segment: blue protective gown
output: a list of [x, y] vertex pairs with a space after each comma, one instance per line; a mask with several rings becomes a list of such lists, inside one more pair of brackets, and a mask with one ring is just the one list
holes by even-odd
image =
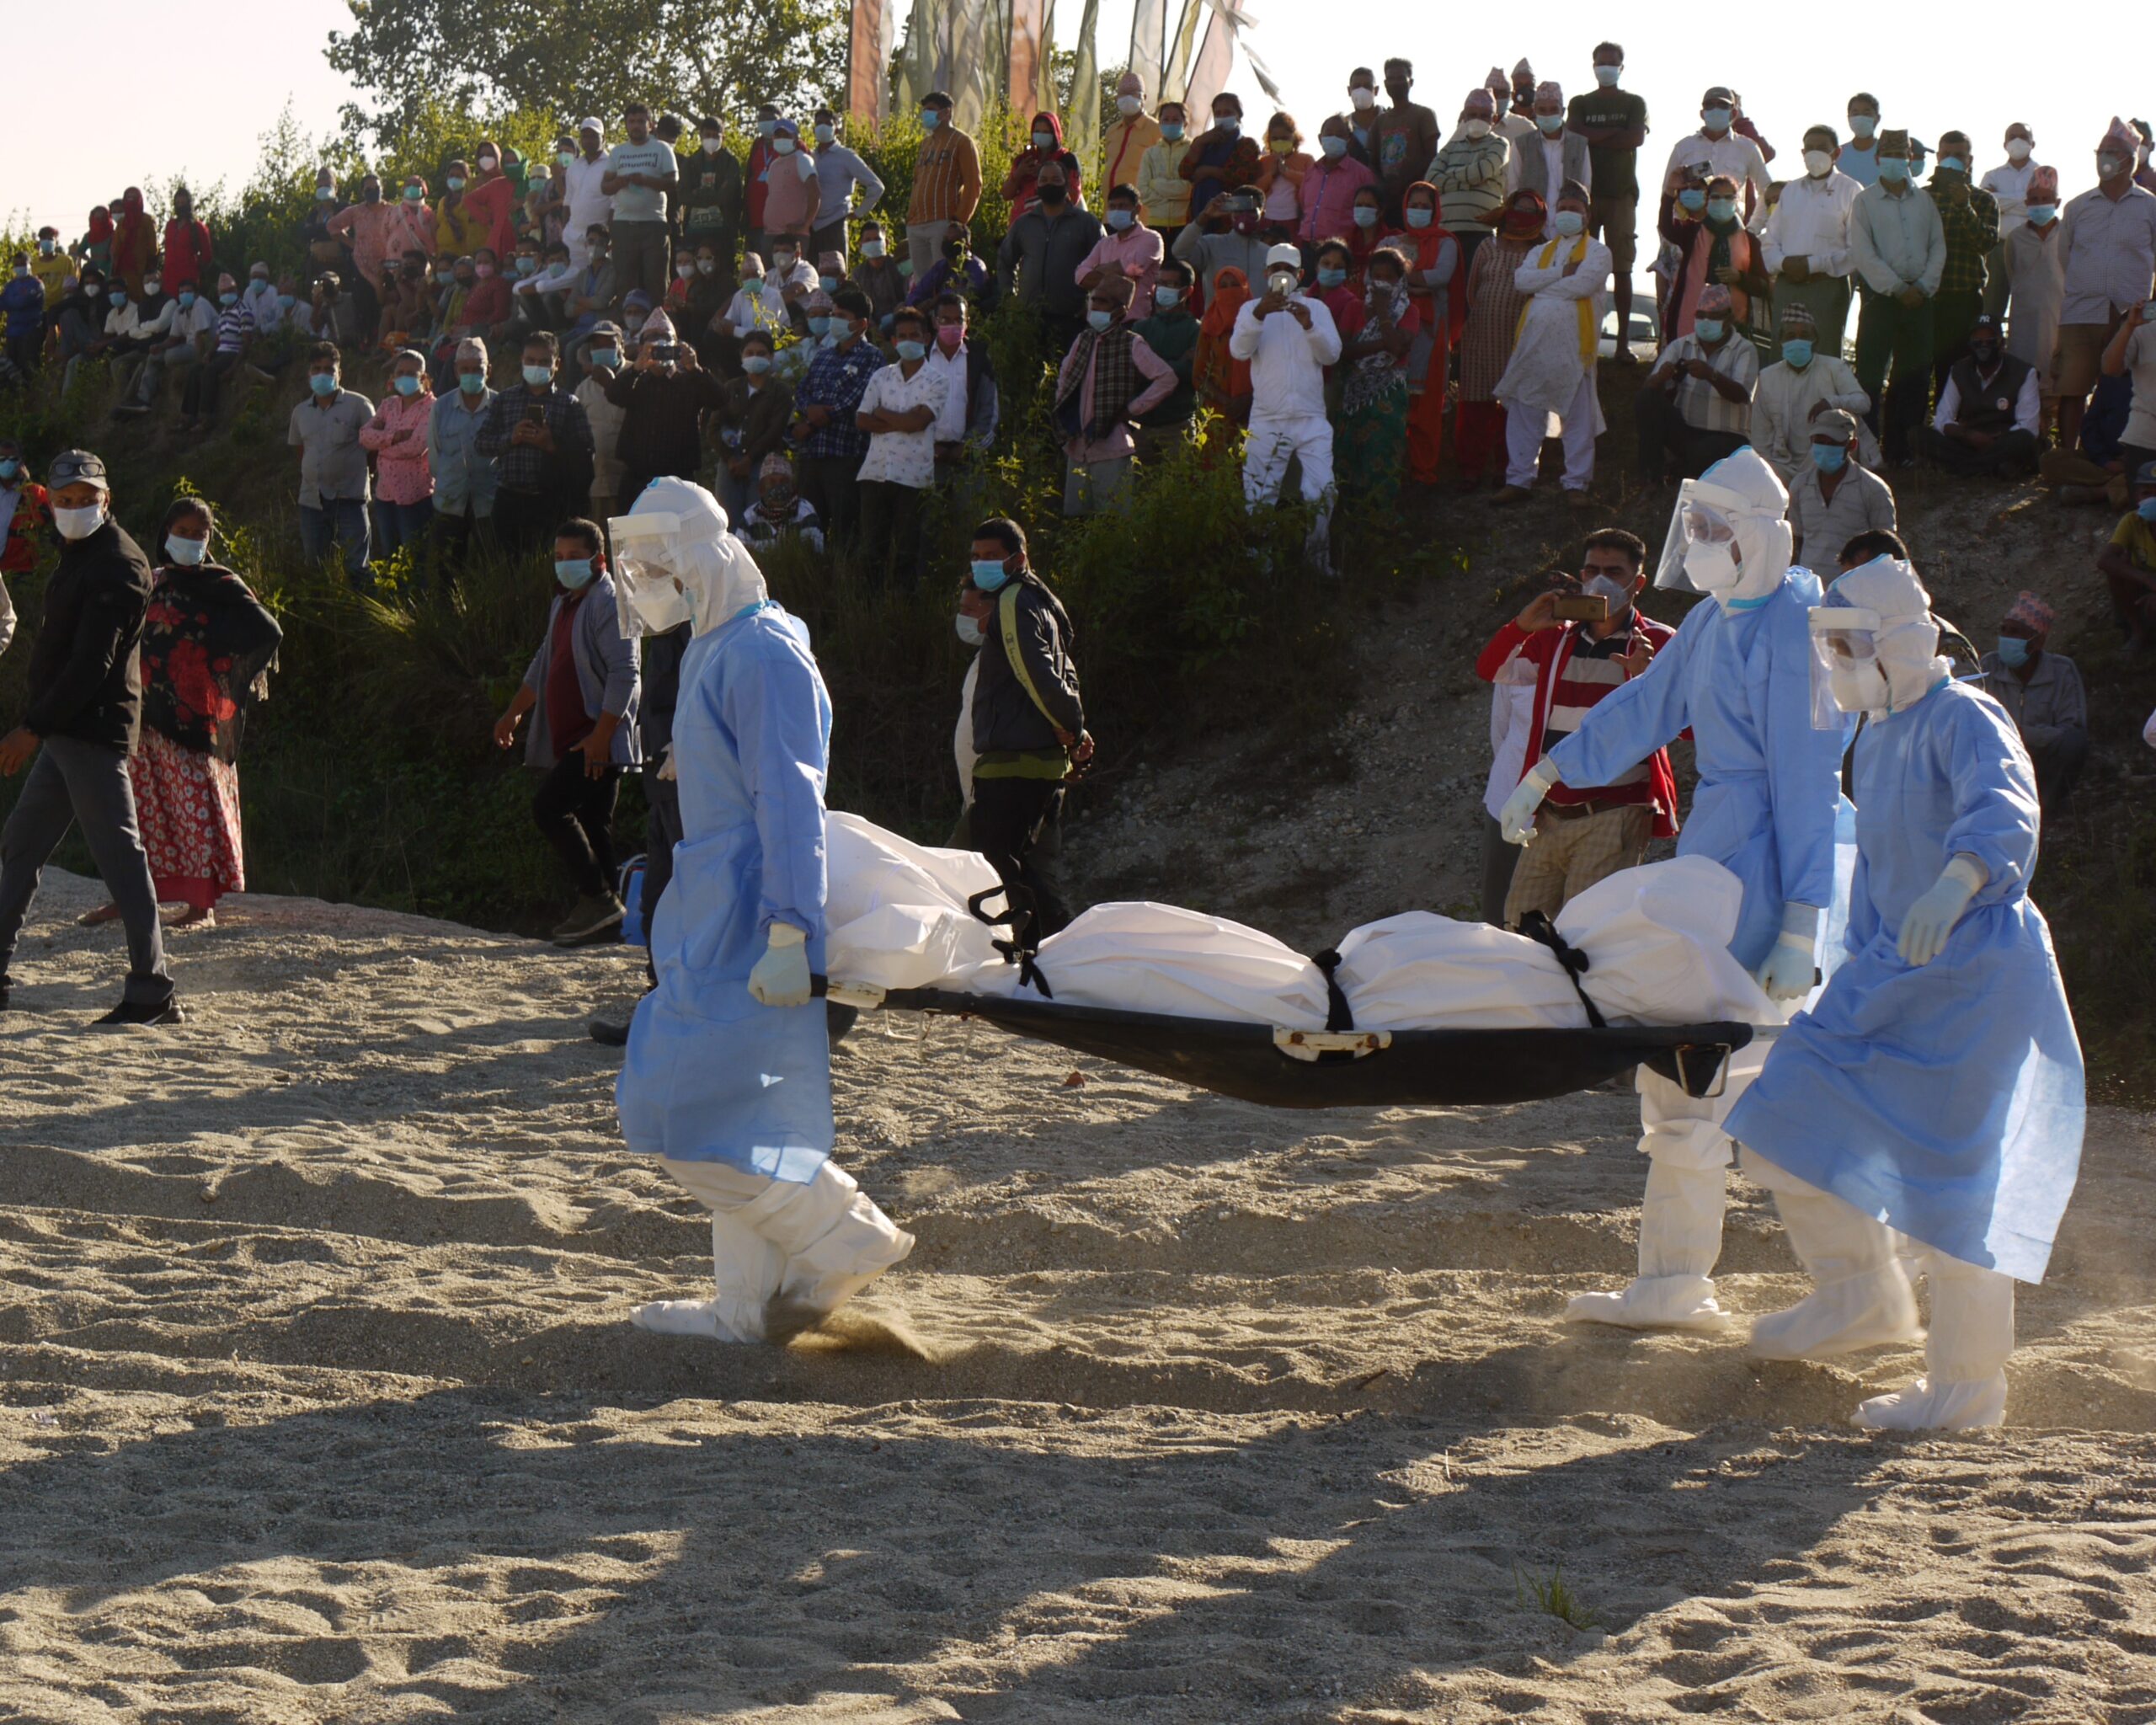
[[[1913, 707], [1865, 727], [1854, 750], [1859, 857], [1844, 960], [1814, 1007], [1793, 1019], [1728, 1121], [1731, 1135], [1788, 1172], [1951, 1257], [2028, 1282], [2040, 1281], [2078, 1170], [2084, 1119], [2083, 1062], [2046, 922], [2026, 894], [2038, 846], [2039, 811], [2033, 768], [2008, 714], [1972, 685], [1945, 681]], [[1990, 873], [1938, 956], [1921, 969], [1905, 964], [1896, 951], [1903, 916], [1956, 854], [1975, 856]]]
[[812, 1178], [835, 1143], [825, 1007], [820, 998], [793, 1009], [760, 1005], [745, 985], [776, 920], [806, 929], [810, 971], [825, 970], [826, 870], [825, 793], [833, 711], [800, 621], [766, 602], [691, 642], [683, 659], [673, 736], [683, 836], [651, 931], [657, 985], [636, 1010], [616, 1099], [626, 1140], [632, 1148], [677, 1160], [724, 1162], [746, 1172], [799, 1183]]
[[1549, 753], [1566, 785], [1584, 787], [1607, 784], [1691, 728], [1699, 779], [1676, 850], [1718, 860], [1737, 875], [1744, 889], [1739, 922], [1728, 949], [1748, 969], [1757, 970], [1777, 943], [1786, 903], [1797, 901], [1828, 911], [1835, 902], [1834, 849], [1846, 730], [1817, 730], [1813, 725], [1808, 611], [1822, 600], [1822, 587], [1810, 572], [1796, 567], [1763, 603], [1745, 610], [1710, 602], [1696, 605], [1643, 675], [1620, 686], [1589, 711], [1577, 730]]

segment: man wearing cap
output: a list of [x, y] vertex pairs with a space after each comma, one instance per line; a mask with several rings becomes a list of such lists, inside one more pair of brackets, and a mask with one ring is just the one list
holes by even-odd
[[1934, 308], [1934, 387], [1943, 389], [1951, 366], [1965, 351], [1976, 318], [1983, 307], [1988, 259], [1997, 244], [2000, 232], [1997, 204], [1991, 194], [1971, 184], [1972, 147], [1966, 132], [1951, 131], [1942, 134], [1940, 156], [1926, 192], [1939, 209], [1947, 245], [1946, 259]]
[[1924, 453], [1930, 461], [1954, 473], [2004, 477], [2036, 468], [2041, 426], [2041, 398], [2034, 367], [2007, 353], [1997, 321], [1980, 313], [1969, 335], [1967, 352], [1949, 367], [1933, 421], [1921, 435]]
[[2111, 335], [2131, 307], [2148, 302], [2156, 274], [2156, 195], [2133, 183], [2139, 139], [2125, 122], [2115, 117], [2097, 149], [2098, 184], [2066, 206], [2062, 236], [2064, 281], [2058, 335], [2057, 384], [2061, 395], [2060, 446], [2069, 451], [2078, 447], [2085, 401], [2095, 382], [2100, 357]]
[[1709, 87], [1702, 98], [1700, 129], [1678, 142], [1672, 150], [1664, 174], [1665, 183], [1687, 166], [1705, 161], [1710, 174], [1733, 180], [1745, 194], [1747, 226], [1756, 232], [1765, 221], [1768, 195], [1772, 183], [1758, 143], [1732, 128], [1736, 115], [1736, 97], [1726, 86]]
[[1589, 231], [1609, 248], [1613, 261], [1613, 298], [1618, 332], [1614, 356], [1621, 363], [1631, 363], [1635, 357], [1629, 344], [1639, 195], [1636, 171], [1637, 155], [1649, 131], [1644, 98], [1619, 88], [1624, 69], [1625, 53], [1620, 45], [1605, 41], [1594, 49], [1593, 61], [1597, 89], [1572, 98], [1567, 110], [1567, 131], [1585, 139], [1589, 147], [1591, 202]]
[[563, 168], [563, 196], [567, 212], [563, 235], [571, 247], [573, 264], [581, 271], [592, 263], [590, 237], [594, 230], [606, 231], [612, 218], [613, 200], [603, 187], [611, 168], [603, 145], [605, 130], [598, 117], [588, 116], [579, 121], [576, 155]]
[[1507, 467], [1504, 484], [1493, 500], [1503, 505], [1518, 502], [1530, 494], [1550, 419], [1559, 420], [1564, 454], [1563, 488], [1573, 507], [1588, 507], [1595, 460], [1595, 439], [1606, 427], [1597, 391], [1596, 351], [1611, 262], [1607, 247], [1585, 232], [1589, 200], [1586, 186], [1569, 182], [1560, 190], [1552, 223], [1556, 237], [1531, 254], [1514, 273], [1513, 286], [1528, 298], [1510, 356], [1493, 393], [1506, 409]]
[[1459, 243], [1460, 254], [1455, 278], [1465, 284], [1476, 250], [1493, 232], [1509, 189], [1513, 145], [1497, 127], [1494, 99], [1487, 88], [1470, 91], [1464, 100], [1456, 131], [1437, 153], [1426, 177], [1439, 189], [1446, 227]]
[[2056, 422], [2058, 410], [2057, 334], [2064, 289], [2063, 264], [2056, 169], [2045, 165], [2034, 169], [2026, 184], [2025, 219], [2006, 236], [1999, 250], [2003, 261], [1999, 278], [2004, 285], [2007, 304], [2009, 352], [2029, 362], [2036, 371], [2047, 430]]
[[1983, 309], [1998, 318], [2005, 314], [2009, 286], [2006, 279], [2006, 242], [2027, 220], [2030, 181], [2040, 167], [2033, 159], [2033, 133], [2025, 123], [2016, 121], [2007, 126], [2004, 136], [2005, 162], [1986, 171], [1979, 182], [1981, 189], [1991, 194], [1998, 206], [2000, 241], [1987, 260], [1988, 270]]
[[53, 460], [48, 474], [55, 524], [63, 542], [58, 564], [45, 586], [42, 619], [24, 679], [26, 699], [16, 727], [0, 738], [0, 775], [31, 768], [0, 836], [0, 1012], [8, 1008], [13, 981], [9, 969], [42, 869], [72, 825], [78, 824], [125, 931], [131, 965], [120, 1004], [97, 1022], [115, 1026], [182, 1023], [164, 958], [156, 895], [139, 832], [127, 761], [138, 736], [141, 691], [137, 655], [152, 584], [150, 561], [111, 518], [104, 463], [88, 451], [69, 449]]
[[1790, 307], [1802, 307], [1812, 321], [1817, 344], [1838, 359], [1841, 352], [1850, 294], [1849, 216], [1862, 187], [1836, 166], [1840, 150], [1836, 132], [1828, 126], [1811, 126], [1804, 135], [1804, 175], [1785, 182], [1760, 235], [1763, 259], [1773, 280], [1772, 305], [1777, 329]]
[[2111, 540], [2097, 559], [2097, 569], [2105, 578], [2116, 618], [2130, 652], [2146, 653], [2156, 634], [2156, 458], [2143, 462], [2136, 471], [2132, 507], [2120, 521]]
[[[1753, 392], [1751, 444], [1792, 484], [1810, 463], [1808, 447], [1812, 425], [1820, 414], [1832, 408], [1860, 416], [1869, 410], [1870, 401], [1848, 363], [1821, 340], [1811, 314], [1803, 305], [1793, 303], [1784, 311], [1779, 323], [1782, 359], [1763, 368]], [[1858, 425], [1867, 462], [1876, 462], [1879, 454], [1867, 429]]]
[[[1571, 181], [1592, 193], [1590, 152], [1585, 137], [1566, 129], [1563, 91], [1555, 81], [1545, 81], [1537, 88], [1532, 106], [1532, 117], [1537, 133], [1514, 152], [1513, 190], [1532, 191], [1550, 209], [1550, 222], [1555, 224], [1556, 191]], [[1556, 238], [1554, 225], [1545, 225], [1544, 238]]]
[[[1913, 459], [1913, 441], [1929, 398], [1934, 342], [1933, 301], [1945, 266], [1946, 241], [1938, 206], [1910, 180], [1908, 135], [1890, 128], [1877, 137], [1879, 182], [1859, 194], [1850, 214], [1851, 258], [1860, 300], [1856, 370], [1860, 385], [1873, 403], [1871, 424], [1881, 436], [1887, 462], [1905, 464]], [[1886, 390], [1891, 360], [1893, 387]]]
[[650, 134], [648, 108], [635, 101], [624, 109], [625, 140], [608, 151], [599, 190], [611, 200], [610, 233], [618, 286], [623, 292], [642, 286], [657, 303], [669, 284], [667, 200], [679, 185], [679, 163], [670, 146]]
[[1996, 649], [1981, 655], [1982, 686], [2011, 716], [2034, 765], [2041, 814], [2047, 822], [2063, 811], [2087, 758], [2089, 745], [2086, 697], [2080, 673], [2072, 660], [2048, 649], [2047, 640], [2056, 616], [2052, 606], [2034, 593], [2024, 590], [2010, 606], [1999, 626]]
[[1080, 332], [1059, 367], [1053, 406], [1066, 459], [1064, 512], [1067, 516], [1093, 513], [1121, 502], [1128, 490], [1136, 446], [1133, 423], [1173, 393], [1178, 381], [1173, 367], [1158, 356], [1130, 323], [1134, 285], [1126, 277], [1109, 275], [1093, 282], [1088, 295], [1088, 327]]
[[1753, 396], [1759, 377], [1758, 349], [1734, 328], [1732, 291], [1720, 283], [1710, 283], [1700, 293], [1692, 330], [1668, 344], [1634, 399], [1641, 477], [1649, 485], [1669, 477], [1691, 478], [1750, 441]]
[[1790, 482], [1789, 519], [1794, 535], [1793, 557], [1809, 563], [1828, 564], [1856, 535], [1870, 531], [1897, 529], [1897, 508], [1890, 487], [1863, 462], [1860, 447], [1861, 425], [1854, 414], [1838, 408], [1821, 410], [1797, 435], [1807, 437], [1803, 467]]
[[1325, 403], [1325, 368], [1338, 361], [1342, 343], [1330, 312], [1321, 300], [1301, 292], [1300, 253], [1294, 244], [1283, 243], [1268, 249], [1264, 267], [1265, 292], [1241, 306], [1230, 339], [1230, 355], [1251, 366], [1252, 399], [1243, 477], [1246, 505], [1252, 510], [1277, 502], [1291, 457], [1300, 461], [1302, 499], [1320, 510], [1310, 547], [1323, 560], [1334, 488], [1332, 433]]

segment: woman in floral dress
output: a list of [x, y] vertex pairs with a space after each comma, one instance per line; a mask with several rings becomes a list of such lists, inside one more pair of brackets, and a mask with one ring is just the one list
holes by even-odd
[[[160, 904], [184, 905], [173, 927], [209, 926], [220, 896], [244, 888], [241, 815], [236, 761], [247, 704], [263, 691], [282, 634], [279, 626], [236, 574], [207, 559], [214, 517], [205, 501], [183, 498], [166, 512], [158, 547], [165, 559], [157, 569], [141, 647], [142, 723], [138, 745], [129, 762], [137, 819]], [[92, 918], [107, 921], [118, 911], [109, 905]]]

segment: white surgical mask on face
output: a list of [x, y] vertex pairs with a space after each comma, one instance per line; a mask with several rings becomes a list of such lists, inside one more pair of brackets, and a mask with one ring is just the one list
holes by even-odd
[[1142, 105], [1140, 98], [1125, 95], [1117, 98], [1117, 106], [1119, 113], [1125, 118], [1132, 117], [1139, 113]]
[[52, 508], [51, 515], [56, 530], [64, 538], [72, 542], [85, 538], [98, 530], [104, 518], [104, 505], [101, 499], [98, 504], [82, 509]]
[[1586, 578], [1581, 584], [1583, 595], [1604, 596], [1609, 601], [1610, 617], [1622, 616], [1630, 606], [1630, 594], [1626, 585], [1609, 575], [1598, 574]]
[[1366, 87], [1356, 87], [1351, 89], [1351, 99], [1354, 106], [1358, 110], [1367, 111], [1374, 108], [1375, 104], [1375, 94], [1374, 90]]
[[1837, 664], [1829, 674], [1829, 689], [1835, 705], [1846, 713], [1886, 712], [1890, 706], [1890, 692], [1883, 668], [1876, 659]]
[[2006, 151], [2009, 160], [2017, 165], [2027, 160], [2032, 152], [2032, 147], [2029, 141], [2017, 138], [2007, 142]]
[[1804, 152], [1804, 159], [1809, 176], [1812, 178], [1824, 178], [1833, 166], [1833, 158], [1828, 151], [1812, 149]]
[[1465, 121], [1464, 130], [1465, 136], [1471, 140], [1479, 141], [1486, 136], [1492, 129], [1490, 122], [1477, 118]]

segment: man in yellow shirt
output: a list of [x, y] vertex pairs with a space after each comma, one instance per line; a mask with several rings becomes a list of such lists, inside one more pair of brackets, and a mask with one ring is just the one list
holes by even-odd
[[1102, 141], [1102, 171], [1090, 183], [1105, 188], [1137, 182], [1140, 165], [1145, 152], [1163, 140], [1160, 123], [1145, 111], [1144, 82], [1137, 72], [1125, 72], [1118, 82], [1116, 102], [1118, 117], [1105, 128]]

